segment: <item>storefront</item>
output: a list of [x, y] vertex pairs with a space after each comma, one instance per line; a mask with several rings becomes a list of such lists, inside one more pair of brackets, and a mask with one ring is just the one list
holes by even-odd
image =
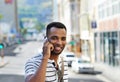
[[94, 37], [95, 45], [95, 60], [101, 62], [103, 62], [111, 66], [120, 66], [120, 31], [113, 31], [109, 32], [96, 32], [94, 35], [95, 39]]

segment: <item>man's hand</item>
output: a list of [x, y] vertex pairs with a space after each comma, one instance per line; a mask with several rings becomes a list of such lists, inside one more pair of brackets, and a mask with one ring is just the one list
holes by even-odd
[[51, 54], [51, 52], [54, 48], [52, 43], [49, 43], [51, 42], [47, 39], [46, 39], [43, 46], [43, 59], [49, 59]]

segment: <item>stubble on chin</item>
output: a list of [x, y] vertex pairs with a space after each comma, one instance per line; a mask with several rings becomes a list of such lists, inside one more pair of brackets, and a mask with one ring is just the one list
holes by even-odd
[[60, 55], [61, 54], [63, 50], [62, 51], [57, 53], [58, 52], [52, 51], [51, 50], [51, 55]]

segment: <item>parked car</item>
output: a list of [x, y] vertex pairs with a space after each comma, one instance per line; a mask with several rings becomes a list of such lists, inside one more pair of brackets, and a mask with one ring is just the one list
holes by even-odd
[[72, 52], [66, 52], [62, 53], [63, 56], [67, 62], [68, 63], [68, 67], [71, 67], [72, 61], [74, 61], [75, 57], [75, 54]]
[[77, 58], [72, 62], [72, 66], [71, 64], [72, 68], [71, 69], [77, 73], [94, 73], [94, 65], [89, 61], [91, 60], [86, 60], [81, 58]]

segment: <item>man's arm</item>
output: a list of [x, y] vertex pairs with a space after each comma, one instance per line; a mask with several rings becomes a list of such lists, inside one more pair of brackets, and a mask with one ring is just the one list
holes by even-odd
[[53, 45], [47, 40], [46, 40], [43, 47], [43, 58], [40, 65], [35, 74], [27, 76], [25, 81], [28, 82], [45, 82], [45, 77], [46, 79], [45, 75], [46, 77], [45, 73], [46, 75], [46, 70], [49, 57], [50, 59], [51, 52], [51, 48], [53, 48]]
[[28, 75], [25, 79], [25, 82], [45, 82], [45, 77], [47, 65], [48, 59], [43, 59], [41, 62], [41, 64], [35, 74]]

